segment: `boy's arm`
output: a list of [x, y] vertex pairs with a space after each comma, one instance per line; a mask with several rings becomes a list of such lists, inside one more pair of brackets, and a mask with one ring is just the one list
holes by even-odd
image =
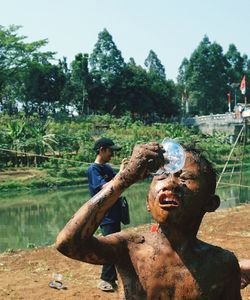
[[232, 300], [241, 300], [240, 287], [241, 277], [240, 272], [240, 268], [236, 257], [233, 255], [230, 260], [229, 265], [229, 269], [227, 272], [227, 273], [230, 277], [225, 286], [222, 297], [219, 299]]
[[243, 259], [239, 261], [239, 263], [241, 271], [241, 287], [242, 289], [246, 287], [249, 283], [250, 285], [250, 259]]
[[126, 168], [115, 176], [108, 184], [103, 187], [101, 191], [92, 198], [79, 209], [59, 234], [56, 241], [56, 247], [60, 252], [69, 257], [83, 261], [96, 264], [115, 263], [120, 257], [121, 251], [126, 250], [126, 235], [122, 233], [118, 233], [105, 237], [93, 237], [94, 234], [106, 212], [117, 200], [124, 190], [134, 183], [141, 179], [146, 178], [150, 172], [156, 171], [162, 165], [164, 161], [162, 148], [156, 142], [144, 145], [139, 145], [134, 148], [132, 156]]

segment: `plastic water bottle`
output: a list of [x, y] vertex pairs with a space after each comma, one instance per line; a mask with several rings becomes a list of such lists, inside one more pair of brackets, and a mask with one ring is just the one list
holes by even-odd
[[59, 273], [52, 273], [52, 278], [54, 281], [58, 281], [61, 282], [63, 277], [63, 275]]
[[152, 175], [160, 175], [164, 173], [175, 173], [182, 169], [185, 163], [186, 155], [185, 156], [185, 151], [181, 145], [176, 142], [176, 141], [171, 139], [165, 138], [162, 142], [163, 147], [165, 151], [163, 155], [165, 159], [165, 163], [164, 166], [155, 173]]

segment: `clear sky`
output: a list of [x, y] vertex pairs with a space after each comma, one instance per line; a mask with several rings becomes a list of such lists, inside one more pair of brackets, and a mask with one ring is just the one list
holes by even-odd
[[144, 65], [144, 61], [151, 49], [156, 53], [166, 70], [167, 78], [175, 80], [178, 73], [178, 69], [184, 57], [189, 58], [206, 33], [211, 42], [215, 41], [220, 44], [226, 52], [230, 43], [234, 43], [241, 54], [247, 54], [250, 59], [250, 0], [134, 0], [0, 0], [0, 25], [5, 26], [12, 24], [24, 26], [18, 33], [27, 36], [26, 42], [35, 41], [41, 39], [48, 39], [48, 45], [40, 50], [48, 50], [57, 52], [56, 58], [66, 57], [70, 63], [77, 53], [91, 53], [97, 40], [98, 33], [106, 27], [126, 62], [132, 56], [137, 64]]

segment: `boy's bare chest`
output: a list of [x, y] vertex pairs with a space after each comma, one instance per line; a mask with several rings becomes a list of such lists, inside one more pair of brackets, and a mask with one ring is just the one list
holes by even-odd
[[151, 261], [137, 260], [134, 266], [139, 280], [143, 287], [143, 288], [147, 290], [147, 294], [155, 298], [160, 295], [164, 295], [165, 299], [181, 299], [183, 295], [184, 295], [190, 299], [195, 299], [199, 296], [200, 292], [199, 285], [195, 277], [181, 262], [177, 262], [174, 264], [169, 264], [160, 259], [156, 255], [155, 260]]
[[147, 291], [148, 299], [181, 299], [185, 298], [192, 299], [199, 299], [201, 296], [203, 299], [210, 294], [211, 285], [216, 289], [213, 291], [214, 299], [216, 299], [216, 295], [221, 288], [216, 286], [215, 282], [218, 282], [216, 278], [216, 274], [209, 274], [210, 271], [205, 269], [209, 268], [202, 259], [198, 257], [194, 261], [194, 257], [187, 258], [187, 261], [184, 262], [182, 258], [176, 253], [172, 251], [159, 249], [152, 247], [138, 247], [132, 251], [131, 256], [132, 263], [133, 265], [139, 281], [145, 291]]

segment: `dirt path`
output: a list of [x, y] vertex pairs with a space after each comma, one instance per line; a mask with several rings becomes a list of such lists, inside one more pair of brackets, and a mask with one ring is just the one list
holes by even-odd
[[[30, 300], [69, 300], [73, 299], [88, 300], [97, 299], [108, 300], [117, 299], [117, 293], [106, 293], [99, 291], [96, 287], [99, 279], [100, 267], [78, 262], [67, 258], [60, 254], [52, 246], [32, 250], [20, 251], [13, 253], [5, 253], [0, 255], [0, 299], [8, 299], [17, 300], [21, 299]], [[250, 204], [226, 210], [221, 210], [207, 215], [202, 224], [199, 235], [200, 238], [206, 241], [226, 248], [234, 252], [238, 258], [250, 258]], [[67, 290], [56, 290], [49, 287], [48, 284], [51, 280], [52, 273], [61, 273], [63, 276], [62, 282], [67, 286]], [[242, 291], [243, 300], [250, 300], [250, 285]], [[131, 229], [137, 231], [142, 230], [149, 230], [149, 224], [142, 227]]]

